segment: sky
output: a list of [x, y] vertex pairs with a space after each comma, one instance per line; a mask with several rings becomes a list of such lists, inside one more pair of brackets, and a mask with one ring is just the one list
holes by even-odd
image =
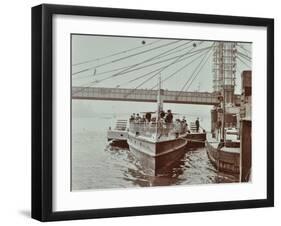
[[[138, 37], [120, 37], [96, 35], [72, 35], [72, 86], [97, 87], [103, 87], [138, 88], [150, 89], [156, 85], [159, 80], [159, 73], [158, 69], [160, 70], [163, 89], [174, 90], [198, 91], [205, 92], [213, 92], [212, 52], [211, 47], [214, 41], [194, 40], [161, 39]], [[99, 115], [115, 114], [120, 116], [145, 111], [154, 111], [156, 107], [155, 103], [85, 100], [72, 100], [72, 112], [74, 117], [89, 117]], [[189, 115], [193, 120], [198, 116], [202, 120], [209, 117], [212, 106], [189, 105], [183, 104], [164, 104], [164, 110], [171, 109], [174, 113], [178, 113], [182, 115]], [[243, 63], [237, 59], [236, 93], [240, 93], [241, 71], [251, 69], [249, 63], [245, 59]], [[251, 58], [251, 43], [238, 43], [241, 47], [237, 50]], [[194, 72], [198, 73], [190, 86], [190, 77]], [[127, 69], [132, 72], [124, 74], [119, 73]], [[165, 67], [163, 71], [159, 69]], [[201, 70], [198, 69], [202, 66]], [[163, 61], [169, 59], [169, 61]]]
[[[214, 41], [168, 39], [164, 39], [140, 37], [124, 37], [93, 35], [78, 35], [72, 34], [72, 86], [80, 86], [134, 88], [141, 88], [150, 89], [156, 86], [158, 81], [160, 71], [162, 82], [162, 89], [177, 90], [212, 92], [212, 82], [213, 78], [212, 65], [212, 50], [207, 48], [212, 46]], [[237, 59], [237, 65], [236, 82], [237, 84], [235, 92], [240, 94], [241, 86], [241, 71], [250, 69], [250, 63], [246, 60], [240, 57], [244, 63]], [[237, 49], [243, 54], [251, 57], [251, 44], [247, 43], [238, 43], [241, 47]], [[194, 72], [195, 68], [199, 69], [202, 65], [202, 68], [194, 80], [190, 79], [192, 74], [196, 74], [198, 70]], [[132, 67], [126, 70], [132, 71], [125, 74], [120, 74], [120, 72], [130, 66]], [[171, 65], [162, 70], [160, 69], [168, 65]], [[111, 71], [120, 68], [121, 70]], [[158, 63], [153, 65], [147, 66], [154, 63]], [[113, 72], [106, 73], [108, 70]], [[105, 57], [114, 54], [114, 56]], [[160, 54], [161, 58], [157, 58]], [[165, 81], [170, 75], [171, 77]], [[115, 54], [122, 52], [121, 54]], [[170, 60], [163, 62], [168, 59]]]

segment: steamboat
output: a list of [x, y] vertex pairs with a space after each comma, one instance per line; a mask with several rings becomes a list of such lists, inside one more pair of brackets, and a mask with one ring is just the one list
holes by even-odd
[[205, 146], [206, 136], [206, 131], [199, 126], [199, 121], [188, 124], [184, 117], [182, 120], [178, 119], [174, 120], [174, 115], [171, 110], [164, 111], [163, 104], [164, 91], [161, 87], [161, 77], [159, 77], [159, 86], [157, 96], [157, 110], [154, 112], [145, 112], [132, 116], [120, 129], [118, 121], [114, 130], [109, 129], [108, 134], [108, 139], [113, 144], [120, 143], [128, 145], [130, 151], [134, 154], [141, 164], [150, 174], [157, 175], [163, 170], [177, 162], [186, 152], [189, 148], [194, 147]]

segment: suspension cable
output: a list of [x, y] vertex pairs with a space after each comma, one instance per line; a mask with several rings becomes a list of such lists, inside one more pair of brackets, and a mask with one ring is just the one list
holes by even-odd
[[109, 64], [118, 62], [128, 58], [132, 57], [145, 53], [161, 48], [171, 45], [180, 41], [182, 40], [177, 40], [175, 41], [174, 41], [167, 43], [161, 45], [150, 49], [135, 53], [132, 54], [127, 56], [121, 57], [117, 59], [112, 60], [98, 65], [89, 67], [85, 69], [72, 73], [72, 75], [75, 75], [83, 72], [88, 71], [92, 69], [101, 67]]
[[119, 55], [125, 53], [127, 53], [133, 51], [137, 49], [143, 48], [154, 44], [159, 42], [163, 40], [160, 40], [162, 39], [158, 40], [152, 42], [145, 45], [140, 46], [136, 47], [121, 51], [105, 56], [97, 58], [96, 58], [89, 60], [80, 62], [73, 64], [72, 65], [72, 66], [76, 66], [84, 64], [89, 63], [96, 61], [102, 60], [108, 58]]
[[252, 59], [251, 61], [251, 58], [250, 58], [245, 55], [241, 54], [242, 53], [237, 52], [237, 55], [241, 57], [248, 62], [251, 63]]
[[136, 67], [147, 62], [151, 61], [160, 56], [163, 54], [165, 54], [180, 47], [190, 43], [192, 41], [185, 43], [178, 46], [172, 49], [170, 49], [164, 52], [153, 57], [147, 59], [139, 63], [137, 63], [124, 70], [121, 71], [114, 75], [114, 76], [118, 76], [117, 75], [127, 72], [130, 69], [136, 68], [134, 69], [137, 70], [139, 69], [134, 67]]
[[[195, 53], [204, 51], [204, 50], [212, 48], [212, 47], [209, 46], [198, 50], [192, 51], [191, 51], [192, 49], [185, 53], [177, 56], [177, 59], [173, 62], [161, 68], [159, 68], [159, 71], [162, 71], [168, 67], [169, 67], [173, 64], [180, 62], [193, 56], [195, 55], [197, 55], [193, 53]], [[85, 83], [87, 84], [82, 85], [81, 90], [77, 91], [79, 92], [84, 91], [82, 90], [91, 87], [91, 84], [98, 83], [106, 80], [112, 78], [112, 76], [110, 76], [98, 81], [99, 80]], [[159, 73], [157, 69], [157, 73], [150, 77], [152, 78], [156, 76]], [[183, 58], [182, 57], [188, 54], [194, 54]], [[196, 46], [197, 47], [203, 43], [203, 41]], [[171, 57], [170, 60], [175, 58], [176, 57]], [[146, 79], [145, 83], [147, 81]], [[141, 84], [142, 85], [146, 83]], [[148, 80], [150, 79], [149, 77]], [[193, 48], [195, 48], [194, 46]], [[136, 88], [138, 88], [137, 86]]]
[[251, 55], [251, 52], [244, 47], [243, 45], [239, 44], [237, 44], [237, 46], [244, 50], [246, 53], [247, 51], [247, 54]]
[[[164, 67], [163, 66], [159, 68], [157, 68], [157, 69], [153, 71], [137, 77], [121, 84], [117, 86], [119, 87], [130, 83], [140, 79], [147, 76], [148, 75], [160, 70]], [[198, 52], [195, 53], [185, 58], [185, 60], [190, 58], [198, 54]], [[194, 63], [194, 58], [192, 61], [187, 64], [184, 65], [184, 67], [186, 67], [192, 63], [193, 61]], [[183, 67], [181, 68], [171, 75], [173, 75], [177, 73], [181, 70], [183, 69]], [[202, 53], [200, 56], [195, 58], [196, 59], [197, 59], [203, 55]], [[177, 63], [181, 62], [182, 61], [178, 61]], [[151, 89], [153, 89], [152, 87]]]
[[[182, 55], [180, 56], [174, 60], [174, 61], [167, 65], [161, 70], [150, 77], [144, 81], [132, 90], [132, 92], [130, 92], [130, 93], [126, 95], [126, 97], [132, 94], [137, 89], [153, 78], [160, 73], [172, 65], [173, 65], [179, 61], [184, 55]], [[200, 45], [202, 43], [201, 41]]]
[[[95, 76], [100, 76], [98, 75], [106, 74], [112, 72], [119, 71], [119, 72], [115, 73], [117, 74], [122, 72], [118, 70], [133, 68], [134, 66], [138, 66], [147, 62], [157, 60], [155, 59], [160, 59], [172, 54], [182, 51], [188, 48], [190, 48], [190, 46], [185, 47], [181, 49], [174, 51], [175, 49], [179, 49], [178, 48], [188, 44], [193, 41], [191, 41], [186, 43], [185, 43], [178, 46], [169, 50], [165, 51], [165, 52], [153, 57], [146, 60], [137, 64], [126, 66], [121, 67], [105, 71], [98, 73], [95, 74]], [[93, 74], [82, 77], [75, 77], [72, 79], [78, 79], [90, 77], [93, 76], [91, 75]], [[168, 52], [170, 53], [167, 53]]]
[[[160, 61], [150, 64], [140, 67], [127, 71], [121, 74], [114, 74], [106, 77], [102, 79], [91, 82], [89, 83], [99, 83], [105, 81], [109, 79], [113, 79], [111, 78], [115, 77], [130, 73], [131, 72], [135, 71], [148, 67], [153, 66], [153, 65], [169, 61], [176, 58], [181, 57], [186, 55], [191, 54], [205, 50], [211, 48], [209, 47], [205, 47], [207, 48], [203, 48], [198, 50], [192, 51], [194, 52], [189, 51], [183, 54], [179, 55], [178, 55], [175, 57], [173, 57]], [[180, 60], [179, 62], [180, 62], [190, 57], [191, 56], [187, 56], [187, 57]]]
[[186, 89], [185, 92], [187, 92], [192, 84], [198, 76], [199, 74], [202, 70], [206, 64], [206, 63], [210, 57], [211, 55], [209, 51], [209, 55], [205, 60], [205, 61], [201, 66], [196, 75], [195, 75]]
[[237, 57], [238, 61], [239, 59], [241, 63], [242, 62], [246, 67], [251, 68], [251, 66], [250, 66], [244, 61], [239, 57], [239, 54]]
[[[192, 54], [197, 52], [204, 51], [206, 49], [211, 48], [209, 47], [204, 47], [206, 48], [199, 49], [192, 52], [189, 51], [185, 53], [178, 55], [175, 56], [167, 59], [162, 60], [157, 62], [142, 66], [126, 72], [127, 73], [137, 70], [138, 70], [148, 67], [153, 66], [160, 63], [166, 62], [172, 60], [181, 56], [184, 56], [188, 54]], [[187, 58], [183, 58], [181, 61], [185, 59]]]
[[[210, 49], [207, 54], [203, 57], [199, 63], [192, 72], [190, 76], [182, 87], [178, 95], [177, 96], [178, 98], [185, 89], [188, 84], [193, 78], [195, 76], [196, 72], [206, 58], [210, 50], [211, 52], [211, 49]], [[212, 46], [213, 48], [213, 45]]]
[[[193, 63], [200, 58], [205, 54], [207, 53], [203, 52], [204, 53], [195, 58], [191, 61], [187, 63], [180, 68], [176, 71], [168, 76], [162, 80], [162, 84], [163, 83], [171, 78], [184, 69]], [[156, 84], [156, 85], [151, 88], [151, 90], [157, 87], [158, 87], [159, 83]]]

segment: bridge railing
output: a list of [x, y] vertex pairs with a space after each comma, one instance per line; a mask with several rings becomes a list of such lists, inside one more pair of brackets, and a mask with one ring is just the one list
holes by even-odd
[[[148, 89], [139, 89], [135, 90], [123, 88], [117, 88], [95, 87], [72, 87], [72, 99], [88, 99], [107, 100], [130, 101], [134, 101], [155, 102], [157, 98], [157, 91]], [[186, 103], [197, 104], [214, 105], [218, 105], [220, 102], [218, 98], [218, 94], [210, 92], [185, 92], [169, 90], [164, 90], [163, 99], [164, 97], [165, 102], [170, 103]], [[240, 95], [234, 95], [234, 103], [238, 105], [240, 104]]]

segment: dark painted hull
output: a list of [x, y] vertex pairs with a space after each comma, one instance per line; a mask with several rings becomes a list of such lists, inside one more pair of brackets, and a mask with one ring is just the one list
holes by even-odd
[[161, 174], [162, 171], [168, 168], [172, 165], [177, 163], [184, 155], [189, 148], [205, 147], [206, 133], [187, 133], [176, 138], [170, 140], [164, 141], [153, 142], [146, 138], [129, 133], [127, 141], [130, 150], [137, 158], [140, 162], [143, 167], [148, 170], [154, 175]]
[[127, 141], [128, 140], [119, 140], [113, 139], [109, 139], [107, 140], [111, 143], [108, 143], [112, 146], [123, 148], [129, 148]]
[[[135, 146], [129, 145], [129, 147], [130, 151], [134, 154], [146, 171], [151, 175], [157, 176], [157, 175], [161, 174], [164, 170], [168, 168], [183, 157], [186, 151], [186, 145], [179, 146], [173, 151], [157, 156], [152, 156], [137, 149]], [[159, 150], [158, 148], [157, 151]]]
[[208, 156], [211, 162], [215, 167], [217, 170], [223, 172], [237, 175], [238, 178], [240, 171], [240, 154], [238, 153], [228, 152], [221, 150], [219, 150], [210, 143], [207, 140], [206, 142], [206, 148]]
[[206, 133], [188, 133], [186, 136], [186, 137], [188, 140], [188, 148], [196, 148], [205, 147], [206, 135]]

